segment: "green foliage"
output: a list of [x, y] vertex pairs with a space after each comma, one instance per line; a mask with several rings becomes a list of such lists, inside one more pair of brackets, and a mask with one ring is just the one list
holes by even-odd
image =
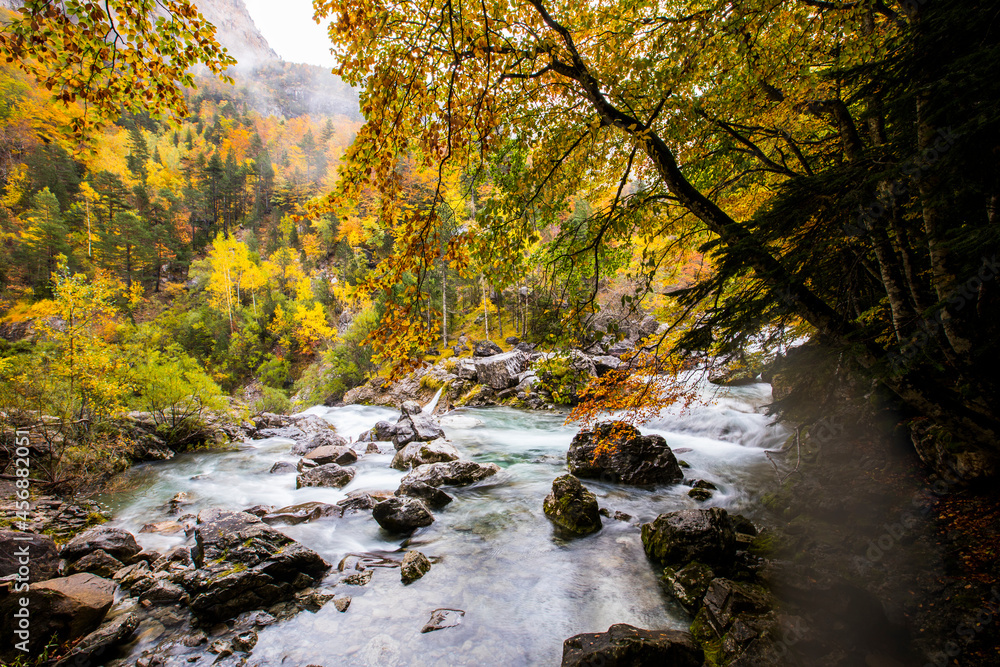
[[539, 389], [550, 394], [553, 402], [557, 405], [575, 405], [578, 401], [578, 393], [590, 382], [590, 377], [586, 372], [572, 368], [571, 358], [564, 354], [556, 354], [537, 363], [536, 372], [539, 379]]
[[280, 389], [284, 388], [290, 384], [291, 372], [291, 364], [286, 360], [272, 355], [268, 355], [263, 363], [258, 367], [257, 372], [259, 381], [266, 387]]
[[261, 414], [267, 412], [281, 414], [287, 414], [291, 412], [293, 406], [287, 395], [282, 390], [272, 387], [264, 386], [259, 397], [258, 397], [250, 404], [250, 409], [253, 414]]

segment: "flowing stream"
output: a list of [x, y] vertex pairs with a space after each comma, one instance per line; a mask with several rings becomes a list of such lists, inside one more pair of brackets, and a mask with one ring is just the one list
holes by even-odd
[[[247, 665], [275, 666], [552, 665], [560, 662], [563, 640], [577, 633], [603, 631], [616, 622], [648, 628], [685, 628], [691, 619], [659, 589], [656, 573], [644, 555], [638, 525], [666, 511], [717, 505], [753, 516], [752, 491], [774, 476], [763, 450], [779, 446], [787, 434], [758, 410], [771, 399], [768, 384], [724, 389], [711, 386], [710, 403], [683, 413], [670, 410], [640, 430], [663, 435], [679, 459], [689, 463], [688, 478], [709, 480], [720, 488], [708, 503], [695, 503], [684, 484], [645, 490], [585, 479], [603, 507], [632, 515], [630, 522], [606, 518], [601, 532], [581, 539], [561, 540], [543, 513], [542, 504], [554, 478], [566, 472], [565, 454], [578, 427], [564, 425], [564, 414], [495, 408], [455, 410], [443, 422], [448, 437], [468, 459], [499, 464], [504, 471], [476, 486], [446, 489], [456, 500], [435, 513], [436, 522], [407, 539], [388, 535], [366, 512], [277, 528], [316, 551], [335, 566], [326, 586], [337, 581], [336, 565], [345, 555], [418, 549], [435, 563], [427, 575], [407, 587], [401, 583], [398, 569], [378, 568], [366, 586], [336, 585], [331, 591], [353, 597], [349, 610], [341, 614], [332, 604], [262, 629]], [[187, 453], [169, 461], [142, 465], [129, 472], [128, 489], [103, 499], [112, 507], [114, 524], [134, 532], [143, 547], [163, 551], [184, 541], [184, 536], [138, 533], [143, 524], [168, 518], [164, 506], [175, 493], [186, 491], [194, 502], [184, 512], [214, 507], [239, 510], [259, 503], [281, 507], [311, 501], [335, 503], [354, 490], [395, 490], [403, 473], [390, 468], [391, 454], [361, 455], [354, 480], [344, 489], [314, 488], [295, 490], [295, 473], [268, 474], [274, 461], [297, 461], [289, 452], [291, 440], [274, 438], [250, 442], [238, 451]], [[334, 424], [340, 434], [354, 439], [381, 419], [395, 421], [400, 413], [386, 408], [355, 406], [332, 408], [319, 406], [308, 410]], [[438, 607], [465, 610], [461, 625], [423, 634], [420, 629]], [[134, 645], [133, 657], [156, 642], [156, 632], [148, 631]], [[210, 664], [215, 657], [208, 653], [196, 664]]]

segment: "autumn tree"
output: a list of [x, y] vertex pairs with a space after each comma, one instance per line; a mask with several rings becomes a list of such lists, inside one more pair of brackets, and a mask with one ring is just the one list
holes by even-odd
[[[331, 16], [330, 30], [346, 81], [359, 87], [367, 121], [347, 154], [335, 205], [371, 187], [381, 194], [381, 217], [399, 222], [405, 249], [386, 272], [388, 286], [405, 272], [427, 273], [441, 222], [434, 209], [410, 212], [402, 206], [397, 167], [415, 152], [437, 167], [495, 165], [507, 181], [477, 213], [477, 226], [500, 258], [515, 257], [542, 229], [557, 223], [575, 196], [584, 191], [603, 204], [558, 239], [569, 270], [601, 273], [602, 253], [624, 242], [641, 244], [636, 299], [648, 291], [670, 247], [653, 239], [683, 238], [707, 251], [715, 269], [710, 279], [673, 294], [687, 317], [685, 335], [670, 340], [673, 354], [732, 353], [754, 335], [800, 319], [862, 371], [890, 390], [911, 414], [931, 418], [948, 438], [948, 463], [999, 457], [996, 379], [984, 372], [997, 328], [995, 203], [999, 181], [990, 151], [998, 145], [998, 84], [990, 69], [1000, 53], [991, 10], [985, 3], [857, 2], [636, 2], [601, 5], [534, 0], [465, 6], [437, 0], [415, 0], [391, 5], [355, 0], [346, 3], [316, 2], [318, 16]], [[387, 319], [380, 340], [384, 351], [413, 331], [401, 316]], [[400, 293], [400, 313], [422, 300], [418, 288]], [[921, 447], [921, 454], [942, 452], [942, 446]]]

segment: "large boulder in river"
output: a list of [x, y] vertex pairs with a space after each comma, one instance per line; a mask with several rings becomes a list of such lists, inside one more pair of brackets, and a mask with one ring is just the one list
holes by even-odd
[[422, 502], [414, 498], [402, 496], [390, 498], [375, 505], [373, 509], [373, 516], [380, 526], [389, 532], [408, 534], [420, 527], [427, 526], [434, 522], [434, 517]]
[[428, 442], [411, 442], [397, 452], [390, 467], [400, 470], [405, 470], [425, 464], [458, 460], [460, 455], [457, 449], [449, 442], [443, 439], [439, 439]]
[[93, 552], [100, 550], [126, 564], [130, 563], [135, 555], [142, 550], [131, 533], [119, 528], [104, 526], [98, 526], [88, 530], [69, 541], [62, 549], [60, 553], [61, 557], [71, 563]]
[[489, 340], [482, 340], [474, 343], [473, 352], [473, 356], [479, 358], [488, 357], [501, 354], [502, 350], [497, 344]]
[[188, 572], [179, 583], [190, 593], [192, 610], [204, 623], [228, 620], [244, 612], [263, 608], [292, 598], [297, 591], [312, 585], [332, 567], [318, 554], [247, 513], [218, 510], [204, 510], [199, 515], [191, 554], [198, 569]]
[[409, 482], [404, 492], [397, 490], [394, 495], [404, 495], [422, 500], [429, 507], [433, 509], [438, 509], [445, 506], [454, 500], [452, 497], [440, 489], [419, 481]]
[[579, 479], [572, 475], [564, 475], [554, 480], [551, 493], [544, 499], [543, 507], [545, 515], [558, 526], [571, 533], [578, 535], [586, 535], [600, 530], [602, 526], [596, 496], [582, 485]]
[[24, 564], [24, 557], [28, 560], [27, 566], [30, 582], [40, 582], [54, 577], [58, 574], [59, 566], [58, 548], [52, 538], [44, 535], [4, 530], [0, 530], [0, 579], [17, 573]]
[[307, 502], [300, 504], [276, 509], [260, 517], [263, 522], [269, 525], [280, 524], [294, 525], [328, 517], [338, 518], [343, 516], [344, 509], [338, 506], [320, 502]]
[[519, 375], [528, 369], [530, 362], [529, 356], [521, 350], [515, 350], [510, 352], [487, 357], [475, 360], [477, 375], [477, 381], [488, 386], [496, 391], [500, 391], [517, 385]]
[[674, 455], [662, 437], [656, 435], [644, 436], [634, 427], [622, 421], [599, 423], [594, 430], [583, 430], [574, 437], [567, 454], [567, 461], [571, 473], [582, 478], [600, 478], [632, 485], [670, 484], [680, 481], [684, 476]]
[[440, 425], [430, 416], [424, 413], [404, 414], [393, 427], [393, 435], [391, 439], [397, 450], [401, 449], [412, 441], [426, 442], [445, 437], [445, 433]]
[[477, 482], [494, 475], [500, 471], [500, 467], [493, 463], [482, 464], [471, 461], [453, 461], [421, 465], [411, 471], [402, 478], [399, 489], [400, 494], [407, 495], [407, 489], [415, 483], [420, 482], [435, 487], [446, 486], [464, 486]]
[[325, 445], [312, 450], [304, 456], [304, 459], [315, 462], [318, 465], [323, 465], [331, 463], [335, 463], [342, 466], [351, 464], [357, 461], [358, 457], [356, 452], [349, 446], [345, 445], [333, 446], [335, 445]]
[[732, 564], [736, 551], [736, 542], [733, 524], [726, 510], [720, 508], [680, 510], [659, 515], [654, 521], [641, 526], [641, 538], [648, 558], [666, 565], [683, 565], [695, 561], [715, 567], [725, 568]]
[[632, 667], [640, 665], [661, 665], [673, 667], [701, 667], [704, 661], [704, 655], [689, 633], [673, 630], [646, 630], [623, 624], [614, 624], [607, 632], [579, 634], [564, 641], [562, 667], [592, 667], [598, 665], [606, 667]]
[[[29, 655], [38, 655], [54, 636], [59, 644], [88, 634], [99, 626], [113, 603], [115, 582], [91, 574], [81, 573], [31, 584], [27, 592], [8, 596], [0, 602], [0, 632], [4, 638], [3, 657], [14, 658], [10, 652], [15, 644], [26, 640]], [[30, 616], [30, 632], [20, 638], [15, 632], [19, 627], [15, 613], [23, 608], [20, 603], [22, 599], [27, 599]]]
[[347, 447], [349, 444], [346, 438], [337, 434], [331, 430], [325, 430], [319, 432], [304, 440], [293, 445], [291, 452], [294, 455], [302, 456], [322, 447]]
[[296, 488], [311, 487], [321, 487], [342, 488], [352, 481], [357, 472], [352, 468], [345, 468], [335, 463], [330, 463], [307, 469], [296, 477]]

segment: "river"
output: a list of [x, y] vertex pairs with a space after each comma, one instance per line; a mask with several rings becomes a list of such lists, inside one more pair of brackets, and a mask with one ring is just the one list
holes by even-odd
[[[337, 582], [336, 564], [348, 554], [421, 551], [435, 562], [428, 575], [406, 587], [401, 583], [398, 569], [378, 568], [366, 586], [336, 585], [332, 591], [353, 597], [349, 610], [340, 614], [332, 604], [262, 629], [248, 666], [363, 665], [386, 667], [425, 665], [558, 665], [564, 639], [578, 633], [603, 631], [616, 622], [648, 628], [686, 628], [691, 618], [659, 588], [655, 571], [644, 556], [638, 525], [664, 512], [689, 507], [719, 506], [754, 517], [755, 491], [775, 477], [763, 450], [779, 446], [788, 434], [759, 411], [770, 399], [770, 386], [759, 384], [735, 388], [702, 387], [704, 404], [684, 411], [668, 410], [640, 430], [661, 435], [689, 466], [687, 477], [711, 481], [720, 488], [706, 504], [689, 499], [686, 485], [642, 489], [586, 480], [602, 507], [632, 515], [630, 522], [606, 518], [601, 532], [581, 539], [559, 539], [541, 509], [553, 479], [566, 472], [565, 454], [578, 427], [564, 424], [565, 414], [493, 408], [455, 410], [444, 420], [447, 436], [467, 459], [500, 464], [504, 471], [476, 486], [447, 490], [456, 500], [435, 513], [436, 522], [405, 539], [384, 533], [368, 512], [277, 528], [314, 550], [335, 566], [323, 589]], [[185, 537], [138, 532], [144, 524], [168, 518], [163, 505], [180, 490], [189, 493], [193, 502], [183, 510], [194, 513], [203, 508], [243, 509], [260, 503], [280, 507], [311, 501], [334, 503], [356, 490], [395, 490], [403, 473], [390, 468], [391, 454], [365, 454], [354, 465], [358, 474], [345, 489], [295, 488], [295, 473], [268, 474], [273, 462], [298, 460], [289, 451], [292, 440], [276, 438], [249, 442], [236, 451], [186, 453], [169, 461], [140, 465], [128, 473], [124, 490], [103, 498], [113, 511], [113, 524], [134, 532], [143, 547], [163, 551], [183, 542]], [[317, 407], [307, 410], [331, 422], [340, 434], [354, 439], [381, 419], [395, 421], [399, 412], [385, 408], [361, 406]], [[423, 634], [419, 631], [438, 607], [465, 610], [461, 625]], [[142, 627], [126, 664], [163, 638], [161, 627]], [[216, 657], [207, 653], [195, 664], [210, 664]]]

